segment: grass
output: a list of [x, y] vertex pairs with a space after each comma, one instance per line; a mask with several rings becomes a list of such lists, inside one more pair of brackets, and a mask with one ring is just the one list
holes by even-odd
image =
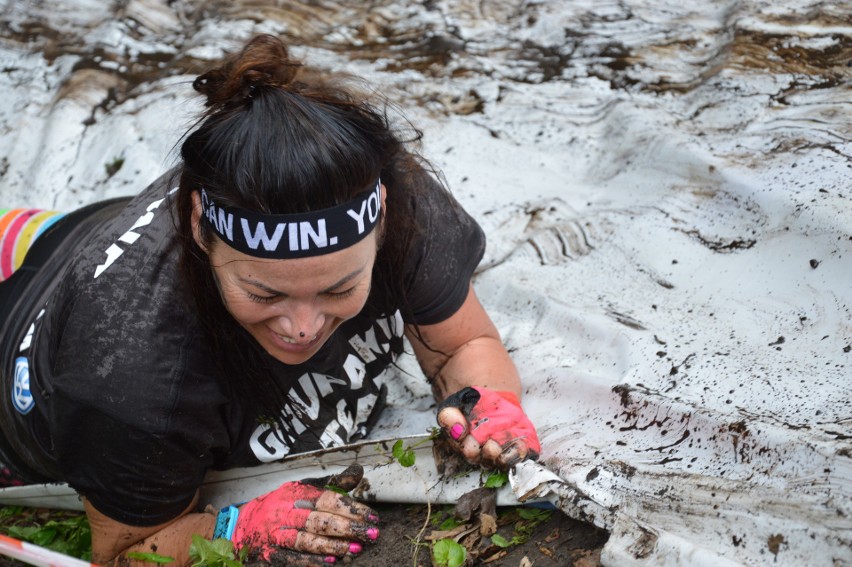
[[0, 533], [27, 542], [86, 561], [91, 561], [91, 530], [85, 513], [27, 508], [17, 506], [7, 506], [0, 508]]

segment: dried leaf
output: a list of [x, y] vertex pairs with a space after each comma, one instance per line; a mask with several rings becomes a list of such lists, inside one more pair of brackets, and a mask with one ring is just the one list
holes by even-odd
[[573, 567], [600, 567], [600, 549], [584, 551], [578, 558], [574, 559]]
[[465, 521], [470, 520], [474, 513], [482, 507], [483, 503], [488, 501], [493, 494], [496, 502], [496, 497], [494, 489], [480, 487], [470, 491], [459, 498], [454, 509], [454, 513], [456, 517]]
[[544, 555], [550, 558], [552, 558], [554, 554], [554, 552], [550, 549], [546, 547], [542, 546], [538, 546], [539, 551]]
[[471, 524], [463, 524], [449, 530], [436, 530], [431, 532], [425, 539], [428, 541], [437, 541], [443, 539], [454, 539], [461, 534], [468, 532], [473, 528]]
[[483, 564], [488, 564], [503, 558], [509, 553], [509, 550], [504, 549], [480, 562]]
[[490, 536], [497, 532], [497, 517], [489, 514], [480, 514], [479, 518], [480, 522], [480, 534], [483, 536]]

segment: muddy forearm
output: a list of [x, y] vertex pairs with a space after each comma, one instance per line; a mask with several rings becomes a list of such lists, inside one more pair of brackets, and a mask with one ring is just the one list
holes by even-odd
[[[147, 553], [153, 553], [174, 558], [174, 565], [190, 565], [189, 553], [192, 537], [195, 533], [205, 539], [212, 539], [215, 527], [216, 515], [204, 513], [194, 513], [182, 517], [162, 530], [152, 535], [128, 549], [125, 553], [133, 551]], [[148, 565], [142, 562], [132, 562], [131, 565]]]
[[93, 558], [96, 563], [124, 567], [130, 566], [137, 567], [149, 566], [156, 567], [157, 563], [126, 559], [126, 554], [130, 552], [150, 553], [173, 558], [174, 562], [169, 565], [185, 566], [191, 564], [189, 553], [192, 537], [195, 533], [205, 539], [212, 539], [215, 527], [216, 518], [215, 514], [201, 513], [191, 513], [183, 516], [177, 520], [121, 552], [115, 559], [99, 562], [97, 557]]
[[430, 377], [436, 397], [440, 402], [449, 395], [469, 386], [482, 386], [494, 390], [500, 390], [513, 392], [520, 397], [521, 392], [520, 379], [514, 364], [499, 338], [491, 337], [482, 337], [467, 344], [445, 360], [438, 371]]

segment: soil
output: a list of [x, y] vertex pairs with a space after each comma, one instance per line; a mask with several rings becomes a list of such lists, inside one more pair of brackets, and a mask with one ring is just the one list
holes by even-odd
[[[600, 565], [600, 552], [608, 537], [608, 533], [591, 525], [574, 520], [556, 510], [547, 515], [546, 521], [536, 524], [520, 517], [516, 508], [497, 508], [497, 533], [509, 542], [529, 525], [531, 528], [524, 541], [503, 549], [491, 543], [491, 538], [474, 533], [475, 545], [470, 545], [479, 556], [475, 559], [470, 557], [465, 565], [486, 565], [498, 567], [596, 567]], [[421, 531], [420, 540], [426, 541], [433, 532], [438, 532], [441, 524], [453, 511], [447, 507], [433, 507], [430, 516], [425, 505], [403, 505], [371, 504], [381, 517], [381, 534], [377, 545], [368, 546], [356, 560], [352, 561], [352, 566], [387, 567], [433, 567], [429, 546], [415, 544]], [[459, 538], [465, 543], [465, 536]]]
[[[609, 535], [591, 525], [573, 520], [557, 510], [541, 513], [533, 509], [526, 509], [525, 515], [539, 516], [538, 520], [522, 518], [518, 508], [497, 508], [496, 513], [496, 533], [508, 541], [519, 537], [524, 540], [505, 548], [494, 545], [490, 537], [480, 535], [481, 516], [474, 515], [473, 519], [455, 528], [459, 534], [454, 536], [471, 549], [465, 566], [484, 565], [499, 567], [594, 567], [600, 566], [600, 552]], [[347, 559], [339, 563], [356, 567], [433, 567], [428, 538], [433, 536], [439, 539], [447, 535], [447, 530], [441, 531], [442, 526], [453, 514], [453, 507], [437, 506], [428, 509], [426, 505], [390, 504], [374, 504], [370, 506], [379, 513], [381, 534], [377, 544], [369, 546], [356, 559]], [[18, 567], [26, 564], [0, 555], [0, 567]]]

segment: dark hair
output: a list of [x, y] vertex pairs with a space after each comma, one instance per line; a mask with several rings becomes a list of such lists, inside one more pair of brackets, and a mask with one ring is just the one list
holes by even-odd
[[[387, 102], [378, 107], [352, 86], [353, 78], [317, 73], [291, 58], [285, 45], [274, 36], [262, 35], [252, 38], [240, 52], [195, 80], [192, 86], [206, 97], [206, 109], [193, 129], [185, 137], [181, 147], [182, 166], [177, 197], [177, 223], [182, 249], [181, 270], [211, 345], [225, 376], [240, 376], [229, 383], [241, 395], [252, 397], [270, 418], [278, 421], [286, 392], [280, 390], [270, 378], [272, 360], [233, 318], [223, 304], [206, 254], [194, 241], [192, 229], [193, 192], [202, 187], [219, 206], [235, 206], [273, 214], [313, 211], [344, 203], [371, 186], [379, 175], [387, 189], [387, 205], [383, 211], [381, 247], [374, 266], [372, 290], [365, 309], [388, 316], [398, 309], [406, 316], [402, 267], [414, 235], [414, 199], [427, 183], [435, 183], [414, 153], [409, 152], [390, 124]], [[201, 239], [209, 247], [214, 241], [212, 228], [201, 222]], [[419, 140], [420, 132], [409, 128], [414, 133], [408, 142]]]

